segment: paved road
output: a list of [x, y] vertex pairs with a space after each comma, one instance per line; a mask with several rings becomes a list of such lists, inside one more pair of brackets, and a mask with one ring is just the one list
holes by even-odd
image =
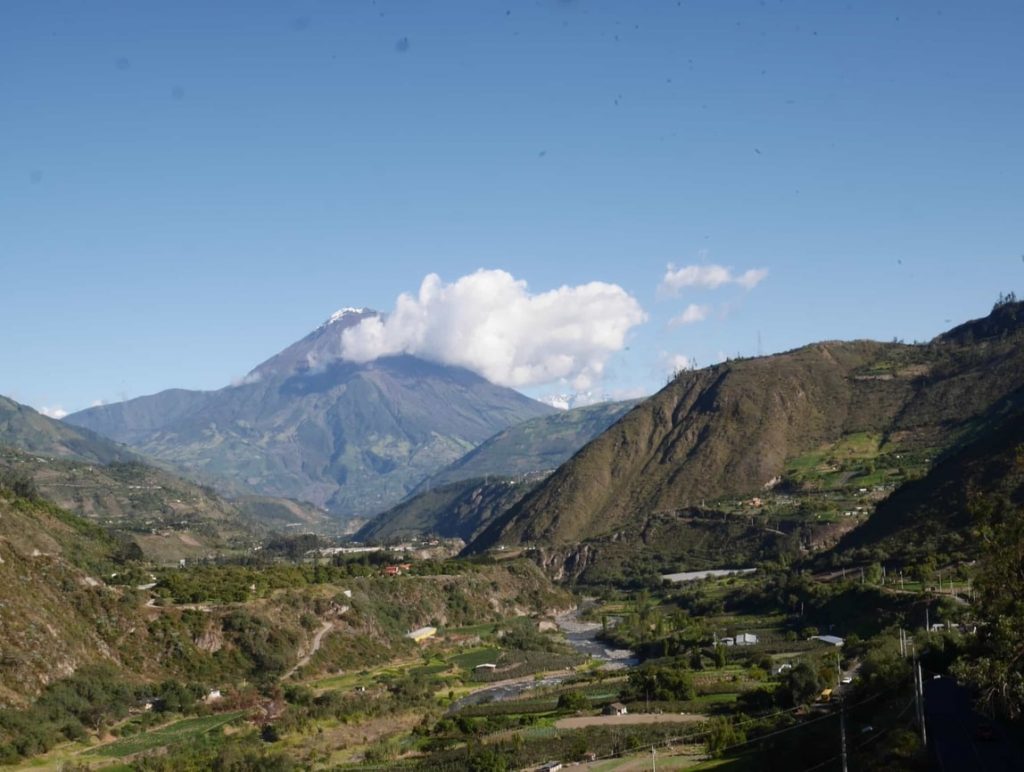
[[952, 772], [998, 772], [1024, 769], [1024, 754], [999, 725], [991, 722], [972, 710], [969, 693], [952, 678], [942, 677], [926, 681], [924, 685], [926, 724], [929, 745], [937, 769]]

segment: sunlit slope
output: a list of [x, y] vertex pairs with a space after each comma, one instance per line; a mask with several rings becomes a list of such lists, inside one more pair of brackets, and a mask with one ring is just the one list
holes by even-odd
[[1024, 384], [1024, 348], [1022, 344], [1020, 304], [1011, 304], [928, 344], [912, 345], [863, 341], [819, 343], [774, 356], [728, 362], [696, 372], [686, 372], [598, 437], [473, 542], [471, 550], [502, 544], [574, 545], [587, 540], [631, 538], [630, 525], [652, 513], [674, 511], [727, 497], [753, 495], [782, 480], [788, 460], [856, 433], [877, 433], [889, 447], [909, 449], [949, 447], [996, 402]]
[[504, 429], [452, 464], [431, 477], [417, 488], [417, 492], [462, 480], [485, 477], [489, 475], [510, 477], [554, 470], [581, 448], [626, 414], [640, 400], [630, 400], [586, 406], [535, 418]]
[[974, 533], [977, 515], [995, 499], [1004, 499], [1018, 507], [1024, 503], [1024, 389], [1020, 389], [1005, 400], [1001, 400], [965, 437], [963, 443], [953, 448], [939, 460], [926, 476], [903, 485], [882, 503], [864, 525], [848, 534], [833, 551], [839, 560], [872, 561], [896, 559], [901, 562], [915, 561], [931, 555], [940, 560], [968, 560], [976, 558], [988, 545]]
[[69, 425], [48, 417], [25, 405], [20, 404], [9, 398], [0, 395], [0, 446], [6, 445], [28, 452], [63, 458], [72, 458], [101, 463], [136, 460], [138, 456], [126, 447], [84, 428]]

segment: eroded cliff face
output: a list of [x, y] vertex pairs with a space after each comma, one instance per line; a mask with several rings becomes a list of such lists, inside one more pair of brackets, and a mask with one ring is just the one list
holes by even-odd
[[586, 569], [597, 559], [598, 551], [596, 547], [590, 544], [552, 548], [539, 548], [534, 555], [538, 564], [542, 569], [553, 581], [561, 583], [571, 583], [579, 578]]

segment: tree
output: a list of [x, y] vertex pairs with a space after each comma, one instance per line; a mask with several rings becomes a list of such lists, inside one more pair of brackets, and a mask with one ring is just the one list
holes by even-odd
[[557, 705], [559, 709], [568, 710], [582, 710], [589, 707], [589, 701], [583, 693], [576, 691], [571, 691], [560, 694]]
[[711, 718], [708, 724], [706, 745], [708, 753], [714, 756], [720, 756], [724, 750], [734, 745], [744, 742], [746, 738], [744, 733], [735, 727], [730, 719], [722, 717]]
[[1017, 300], [1015, 292], [1011, 291], [1006, 294], [1000, 293], [993, 307], [993, 311], [1001, 307], [1015, 303]]
[[[1005, 716], [1014, 720], [1024, 716], [1024, 603], [1024, 568], [1021, 557], [1024, 553], [1024, 508], [1004, 498], [978, 497], [969, 502], [969, 508], [976, 524], [975, 533], [984, 545], [975, 582], [977, 617], [987, 623], [978, 627], [975, 648], [969, 656], [961, 658], [952, 670], [957, 676], [974, 684], [979, 691], [980, 705], [989, 712]], [[1015, 470], [1018, 476], [1024, 476], [1024, 444], [1016, 449]]]
[[726, 666], [727, 662], [727, 654], [725, 646], [720, 644], [715, 646], [714, 651], [714, 660], [717, 668], [722, 668]]
[[780, 701], [784, 707], [793, 707], [811, 702], [820, 692], [822, 688], [822, 683], [816, 670], [805, 662], [800, 662], [783, 676], [782, 683], [777, 691]]

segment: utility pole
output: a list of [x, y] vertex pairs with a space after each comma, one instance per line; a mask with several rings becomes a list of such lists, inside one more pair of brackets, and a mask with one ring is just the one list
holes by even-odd
[[918, 690], [918, 697], [920, 708], [920, 725], [922, 742], [922, 746], [927, 748], [926, 726], [923, 699], [923, 680], [920, 662], [916, 663]]
[[923, 712], [921, 704], [921, 694], [919, 689], [917, 664], [915, 656], [912, 666], [913, 687], [915, 710], [915, 716], [919, 726], [923, 725]]
[[846, 737], [845, 706], [844, 702], [840, 697], [840, 730], [841, 748], [842, 768], [843, 772], [848, 772]]
[[900, 584], [900, 588], [902, 592], [904, 589], [903, 573], [901, 570], [899, 573]]
[[930, 632], [930, 625], [929, 610], [926, 605], [925, 613], [926, 619], [926, 623], [925, 628], [926, 632]]
[[655, 749], [654, 745], [651, 746], [652, 762], [652, 772], [656, 772], [656, 756]]

